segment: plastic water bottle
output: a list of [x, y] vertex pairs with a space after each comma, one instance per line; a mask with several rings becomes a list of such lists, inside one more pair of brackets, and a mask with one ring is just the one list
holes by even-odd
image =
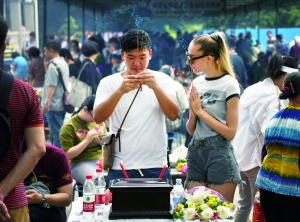
[[176, 183], [174, 187], [173, 188], [173, 208], [175, 207], [179, 199], [184, 192], [184, 189], [182, 184], [182, 180], [181, 178], [177, 178], [176, 181]]
[[86, 180], [83, 187], [83, 217], [85, 220], [86, 221], [92, 221], [94, 222], [95, 201], [95, 189], [94, 184], [92, 180], [92, 175], [86, 175]]
[[97, 168], [96, 171], [96, 173], [94, 177], [95, 193], [95, 219], [97, 222], [101, 222], [104, 221], [104, 217], [105, 201], [105, 186], [106, 184], [105, 179], [102, 173], [102, 169], [101, 168]]

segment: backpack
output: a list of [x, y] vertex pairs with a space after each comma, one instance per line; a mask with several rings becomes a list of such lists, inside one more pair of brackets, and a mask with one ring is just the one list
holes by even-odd
[[9, 120], [9, 110], [6, 109], [6, 107], [11, 90], [14, 79], [12, 75], [7, 73], [0, 69], [0, 163], [1, 165], [3, 161], [9, 148], [11, 141], [11, 132]]

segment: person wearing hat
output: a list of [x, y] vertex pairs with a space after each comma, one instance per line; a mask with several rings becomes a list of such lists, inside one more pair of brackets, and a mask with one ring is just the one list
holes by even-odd
[[297, 59], [298, 63], [300, 63], [300, 36], [295, 36], [294, 41], [295, 41], [295, 45], [291, 47], [289, 54], [291, 56]]
[[87, 84], [92, 87], [92, 94], [95, 94], [99, 83], [102, 78], [102, 75], [97, 68], [94, 62], [94, 61], [98, 54], [98, 47], [97, 43], [91, 40], [87, 40], [83, 45], [81, 51], [84, 56], [84, 60], [81, 64], [79, 74], [78, 76], [80, 76], [79, 79]]

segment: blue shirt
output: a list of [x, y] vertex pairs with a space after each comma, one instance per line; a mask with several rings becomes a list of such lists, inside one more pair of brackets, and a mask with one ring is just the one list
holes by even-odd
[[27, 77], [28, 71], [28, 66], [27, 62], [25, 58], [21, 56], [16, 56], [18, 57], [14, 58], [12, 65], [16, 68], [15, 72], [15, 76], [18, 78], [23, 78]]

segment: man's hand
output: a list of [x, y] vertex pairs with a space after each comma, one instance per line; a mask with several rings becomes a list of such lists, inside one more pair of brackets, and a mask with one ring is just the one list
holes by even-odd
[[42, 202], [42, 195], [40, 194], [36, 191], [32, 189], [31, 190], [27, 190], [26, 193], [27, 200], [29, 204], [38, 204]]
[[44, 116], [46, 110], [49, 111], [50, 111], [50, 104], [48, 101], [47, 104], [46, 102], [42, 108], [42, 112]]
[[9, 216], [8, 211], [6, 205], [4, 203], [4, 196], [1, 192], [0, 194], [0, 220], [5, 221], [9, 219], [10, 219], [10, 214]]
[[138, 73], [135, 77], [135, 81], [136, 79], [137, 84], [142, 85], [140, 84], [147, 85], [149, 88], [154, 89], [156, 86], [157, 88], [157, 83], [155, 78], [152, 72], [153, 71], [147, 70], [145, 71], [144, 71], [140, 73]]
[[130, 75], [125, 76], [121, 85], [119, 89], [120, 89], [120, 91], [124, 94], [129, 92], [133, 90], [138, 88], [140, 84], [137, 83], [135, 79], [135, 75], [130, 74]]

